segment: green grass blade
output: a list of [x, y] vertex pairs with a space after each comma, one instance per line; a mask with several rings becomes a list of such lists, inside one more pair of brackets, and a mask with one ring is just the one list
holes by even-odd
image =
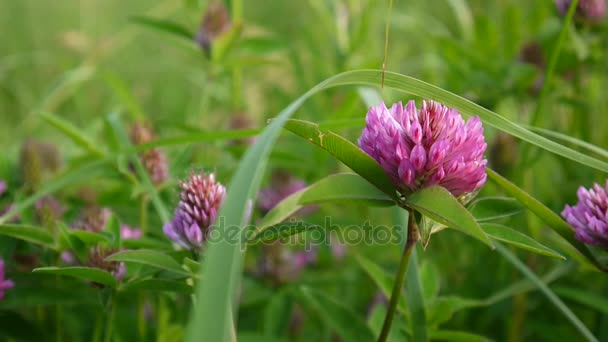
[[[608, 173], [608, 163], [588, 156], [536, 134], [509, 120], [472, 102], [450, 92], [417, 79], [407, 76], [392, 72], [385, 72], [385, 86], [417, 96], [438, 101], [450, 107], [458, 109], [460, 113], [473, 116], [477, 115], [482, 119], [483, 123], [489, 125], [548, 151], [590, 167], [603, 171]], [[330, 78], [332, 86], [343, 85], [380, 85], [382, 70], [356, 70], [343, 73]]]
[[[169, 212], [159, 195], [141, 161], [135, 153], [131, 153], [130, 158], [134, 165], [138, 176], [150, 197], [155, 208], [162, 222], [167, 222], [170, 218]], [[132, 151], [134, 150], [125, 129], [118, 119], [117, 115], [112, 114], [107, 117], [107, 120], [114, 131], [114, 132], [126, 151]]]
[[84, 134], [83, 134], [82, 130], [74, 126], [74, 125], [67, 121], [50, 113], [42, 113], [40, 116], [46, 121], [66, 135], [69, 138], [77, 145], [90, 153], [95, 156], [100, 157], [104, 156], [104, 152], [98, 148], [98, 144], [91, 140]]
[[497, 242], [497, 251], [505, 257], [509, 262], [538, 287], [538, 288], [551, 302], [572, 324], [581, 334], [587, 341], [597, 342], [597, 339], [580, 320], [542, 280], [511, 252], [500, 244]]
[[594, 257], [584, 244], [575, 239], [573, 229], [560, 217], [539, 201], [531, 196], [511, 182], [504, 178], [494, 171], [488, 168], [487, 171], [488, 178], [504, 190], [508, 195], [513, 197], [521, 203], [552, 229], [573, 246], [592, 263], [598, 267], [600, 266]]
[[413, 250], [410, 258], [405, 281], [405, 290], [406, 300], [408, 304], [412, 319], [413, 340], [417, 342], [423, 342], [428, 340], [428, 335], [426, 323], [426, 317], [424, 297], [419, 277], [417, 251]]

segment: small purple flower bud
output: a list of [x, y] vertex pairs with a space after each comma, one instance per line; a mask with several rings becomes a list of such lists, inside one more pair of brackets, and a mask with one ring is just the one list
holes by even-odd
[[4, 180], [0, 180], [0, 196], [1, 196], [5, 193], [7, 189], [7, 185], [5, 181]]
[[112, 213], [110, 209], [103, 207], [94, 206], [90, 206], [85, 208], [78, 219], [72, 224], [72, 229], [79, 229], [88, 231], [93, 232], [101, 232], [105, 228], [108, 221]]
[[[164, 182], [169, 178], [168, 164], [166, 156], [164, 152], [157, 148], [154, 148], [144, 151], [139, 154], [139, 158], [151, 179], [152, 183], [156, 185], [162, 184]], [[135, 124], [131, 127], [130, 134], [130, 140], [135, 145], [140, 145], [148, 143], [154, 140], [154, 135], [151, 129], [139, 124]]]
[[180, 196], [180, 200], [172, 220], [164, 224], [163, 229], [166, 236], [183, 247], [189, 249], [197, 249], [201, 248], [206, 240], [217, 217], [217, 213], [225, 195], [225, 189], [223, 185], [215, 181], [215, 174], [192, 174], [188, 180], [179, 184], [182, 189]]
[[227, 31], [231, 26], [229, 14], [227, 9], [222, 1], [215, 1], [209, 4], [202, 20], [200, 28], [195, 38], [198, 44], [208, 57], [211, 55], [211, 50], [213, 46], [213, 42], [223, 33]]
[[593, 188], [587, 190], [583, 187], [579, 187], [577, 194], [579, 202], [573, 207], [566, 205], [561, 214], [565, 219], [575, 230], [575, 237], [581, 242], [608, 250], [608, 180], [603, 188], [598, 184], [594, 184]]
[[4, 299], [5, 291], [14, 287], [14, 282], [5, 278], [5, 267], [4, 260], [0, 258], [0, 300]]
[[126, 224], [122, 224], [120, 227], [120, 231], [121, 239], [124, 240], [134, 239], [138, 239], [142, 237], [142, 230], [139, 228], [132, 228]]
[[414, 101], [409, 101], [404, 109], [400, 102], [388, 109], [384, 103], [369, 109], [366, 119], [366, 125], [358, 142], [361, 149], [377, 161], [386, 172], [398, 190], [406, 195], [425, 187], [437, 184], [444, 187], [456, 197], [476, 191], [485, 183], [486, 178], [485, 167], [487, 162], [483, 157], [486, 147], [482, 124], [478, 117], [474, 117], [465, 122], [457, 111], [432, 101], [424, 101], [421, 108], [417, 110]]

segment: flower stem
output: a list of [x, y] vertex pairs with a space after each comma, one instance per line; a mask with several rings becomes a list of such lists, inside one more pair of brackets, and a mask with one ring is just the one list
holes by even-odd
[[389, 306], [378, 341], [381, 342], [385, 342], [389, 334], [392, 322], [402, 290], [404, 280], [412, 251], [418, 241], [419, 241], [420, 237], [413, 210], [409, 210], [408, 221], [408, 231], [406, 244], [404, 248], [397, 275], [394, 285], [389, 304]]

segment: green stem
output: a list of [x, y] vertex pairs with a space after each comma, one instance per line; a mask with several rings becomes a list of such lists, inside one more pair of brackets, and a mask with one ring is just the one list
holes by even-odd
[[392, 322], [402, 290], [402, 288], [410, 258], [413, 249], [420, 238], [419, 231], [415, 219], [414, 211], [410, 210], [408, 217], [408, 230], [407, 241], [401, 259], [397, 276], [394, 285], [389, 304], [389, 306], [378, 341], [383, 342], [388, 338]]
[[140, 340], [145, 341], [146, 335], [146, 327], [145, 308], [146, 300], [145, 302], [145, 297], [143, 293], [140, 293], [138, 297], [138, 331], [140, 338]]
[[[562, 27], [555, 45], [551, 53], [550, 59], [546, 69], [544, 72], [545, 78], [538, 99], [537, 105], [531, 116], [530, 125], [534, 126], [538, 125], [541, 115], [544, 110], [546, 99], [549, 93], [551, 84], [562, 47], [577, 7], [579, 0], [573, 0], [571, 2]], [[522, 155], [522, 161], [525, 165], [537, 158], [529, 158], [529, 148], [525, 148]]]
[[382, 69], [382, 75], [381, 88], [385, 87], [384, 86], [384, 82], [386, 66], [387, 62], [388, 46], [390, 24], [390, 20], [392, 9], [393, 1], [389, 0], [389, 5], [388, 12], [386, 20], [385, 33], [384, 60], [383, 58]]
[[115, 294], [113, 291], [110, 295], [109, 302], [109, 311], [108, 316], [106, 322], [105, 335], [104, 342], [108, 342], [112, 341], [113, 328], [113, 324], [115, 313], [116, 304], [115, 299]]
[[567, 33], [570, 27], [571, 22], [577, 7], [579, 0], [572, 0], [570, 5], [556, 43], [551, 53], [550, 59], [545, 72], [545, 77], [537, 105], [536, 110], [533, 112], [530, 123], [533, 126], [537, 125], [544, 107], [545, 101], [550, 89], [550, 85], [553, 78], [556, 65]]

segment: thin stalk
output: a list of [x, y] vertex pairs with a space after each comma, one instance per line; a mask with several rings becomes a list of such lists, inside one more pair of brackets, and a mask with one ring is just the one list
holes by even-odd
[[388, 12], [386, 20], [385, 33], [384, 60], [383, 58], [382, 69], [382, 75], [381, 88], [385, 87], [384, 86], [384, 82], [386, 66], [387, 62], [388, 46], [389, 35], [390, 25], [390, 19], [392, 10], [393, 0], [389, 0], [389, 5]]
[[[545, 78], [538, 99], [537, 105], [530, 119], [530, 125], [534, 126], [538, 125], [541, 115], [544, 110], [546, 99], [549, 93], [555, 70], [565, 38], [577, 8], [579, 0], [573, 0], [570, 4], [562, 27], [555, 45], [552, 50], [548, 65], [544, 72]], [[525, 147], [522, 158], [524, 165], [528, 164], [530, 160], [534, 160], [537, 158], [529, 158], [529, 147]]]
[[106, 321], [105, 334], [104, 342], [108, 342], [112, 341], [113, 328], [113, 324], [114, 320], [116, 304], [115, 298], [115, 294], [113, 291], [110, 295], [109, 302], [109, 311], [108, 316]]
[[145, 306], [145, 297], [143, 293], [138, 294], [138, 315], [137, 313], [138, 319], [137, 318], [138, 324], [138, 332], [140, 339], [140, 340], [144, 341], [146, 337], [146, 327]]
[[410, 210], [408, 217], [408, 231], [407, 240], [402, 256], [390, 300], [388, 309], [378, 341], [383, 342], [387, 340], [402, 290], [403, 285], [410, 257], [413, 249], [420, 238], [419, 231], [415, 219], [414, 212]]

